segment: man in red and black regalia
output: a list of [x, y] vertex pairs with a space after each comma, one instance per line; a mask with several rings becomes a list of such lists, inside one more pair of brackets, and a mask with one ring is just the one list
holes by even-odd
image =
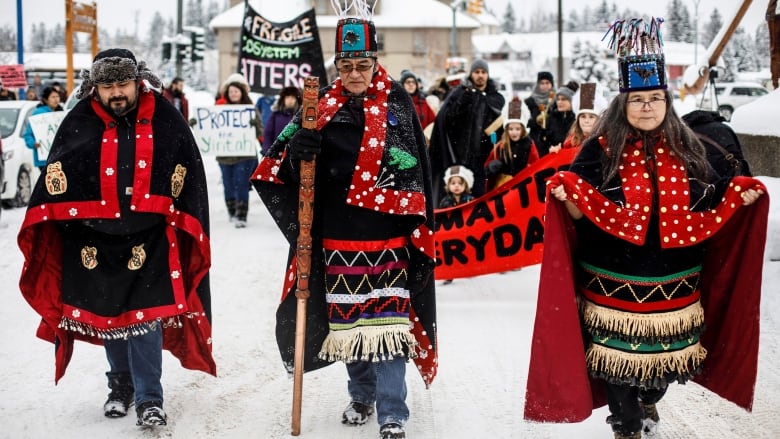
[[[317, 130], [301, 128], [300, 111], [287, 126], [260, 163], [253, 179], [258, 192], [290, 244], [292, 257], [298, 235], [299, 162], [316, 158], [314, 213], [311, 235], [313, 243], [307, 323], [305, 370], [312, 370], [335, 361], [345, 361], [350, 380], [347, 388], [352, 399], [340, 418], [344, 424], [363, 425], [375, 409], [382, 439], [405, 438], [404, 425], [408, 418], [405, 377], [407, 359], [413, 359], [427, 386], [434, 380], [437, 366], [434, 285], [433, 276], [433, 213], [430, 172], [423, 132], [409, 95], [398, 82], [393, 81], [377, 61], [376, 34], [373, 22], [363, 18], [343, 18], [337, 23], [336, 66], [340, 77], [319, 92]], [[284, 364], [293, 371], [296, 305], [294, 289], [296, 263], [291, 258], [283, 298], [277, 313], [277, 337]]]
[[24, 297], [43, 318], [36, 335], [55, 344], [56, 367], [55, 382], [64, 375], [76, 339], [104, 345], [109, 363], [108, 384], [111, 391], [103, 409], [106, 417], [123, 417], [134, 403], [140, 426], [166, 425], [167, 417], [163, 409], [162, 368], [162, 348], [172, 351], [184, 367], [215, 374], [216, 368], [211, 352], [210, 295], [208, 277], [210, 258], [208, 204], [205, 175], [199, 151], [190, 130], [181, 114], [164, 98], [145, 83], [159, 88], [161, 81], [126, 49], [107, 49], [96, 56], [90, 71], [82, 71], [81, 100], [65, 117], [53, 143], [44, 174], [38, 179], [17, 241], [26, 259], [19, 284]]

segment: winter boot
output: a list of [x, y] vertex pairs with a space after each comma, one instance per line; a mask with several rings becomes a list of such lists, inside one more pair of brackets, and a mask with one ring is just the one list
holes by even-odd
[[351, 401], [343, 413], [342, 424], [359, 425], [365, 424], [371, 414], [373, 414], [374, 410], [373, 406], [354, 401]]
[[406, 437], [404, 427], [399, 424], [395, 423], [388, 423], [381, 426], [380, 431], [380, 439], [405, 439]]
[[642, 430], [646, 435], [651, 436], [656, 435], [658, 426], [660, 419], [655, 404], [645, 404], [640, 402], [641, 407], [643, 412], [642, 423]]
[[246, 227], [247, 223], [248, 205], [248, 201], [235, 201], [235, 228], [242, 228]]
[[134, 389], [130, 375], [126, 373], [107, 373], [108, 379], [108, 386], [111, 390], [108, 396], [107, 400], [104, 404], [104, 415], [107, 417], [116, 418], [126, 416], [129, 408], [134, 403]]
[[167, 425], [167, 416], [162, 407], [162, 401], [147, 401], [142, 403], [136, 408], [137, 418], [137, 425], [149, 427], [156, 426], [163, 426]]
[[631, 433], [627, 434], [618, 432], [614, 432], [614, 439], [642, 439], [642, 436], [641, 431], [637, 431], [639, 432]]
[[235, 221], [236, 213], [236, 200], [234, 199], [227, 199], [225, 201], [230, 222], [234, 222]]

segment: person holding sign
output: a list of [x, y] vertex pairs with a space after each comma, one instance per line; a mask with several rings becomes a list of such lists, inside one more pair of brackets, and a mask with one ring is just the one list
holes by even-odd
[[77, 104], [66, 114], [52, 146], [46, 171], [36, 183], [17, 241], [25, 259], [19, 286], [24, 297], [43, 318], [36, 335], [53, 343], [56, 361], [55, 382], [63, 377], [77, 340], [104, 346], [109, 368], [106, 376], [110, 391], [102, 412], [108, 418], [125, 417], [134, 404], [137, 426], [150, 427], [167, 425], [167, 415], [163, 408], [162, 349], [168, 349], [186, 368], [217, 374], [212, 352], [209, 270], [211, 262], [209, 234], [209, 213], [206, 180], [199, 149], [185, 120], [171, 104], [151, 87], [160, 87], [161, 81], [130, 50], [115, 48], [98, 52], [90, 69], [82, 71]]
[[[346, 17], [347, 9], [338, 11], [335, 65], [340, 77], [319, 91], [317, 130], [300, 128], [303, 114], [299, 112], [261, 160], [253, 178], [256, 189], [294, 251], [298, 232], [299, 168], [301, 160], [316, 160], [311, 260], [304, 368], [308, 371], [339, 361], [346, 363], [349, 379], [347, 387], [351, 400], [339, 418], [346, 425], [363, 425], [375, 411], [382, 439], [403, 439], [409, 414], [405, 376], [407, 359], [414, 359], [427, 386], [433, 381], [437, 367], [435, 311], [433, 212], [430, 172], [424, 136], [411, 99], [400, 83], [393, 80], [377, 60], [376, 28], [371, 20], [371, 6], [359, 0], [354, 8], [364, 16]], [[277, 314], [277, 338], [284, 363], [292, 373], [296, 302], [295, 289], [296, 263], [290, 264], [283, 299]]]
[[[60, 104], [60, 94], [51, 87], [47, 87], [42, 90], [41, 101], [35, 109], [31, 112], [31, 116], [56, 111], [63, 111], [63, 108]], [[38, 167], [43, 174], [45, 172], [46, 158], [39, 158], [39, 150], [41, 146], [40, 142], [36, 139], [29, 121], [28, 121], [23, 134], [27, 147], [33, 150], [33, 154], [34, 166]]]
[[[249, 180], [258, 163], [256, 154], [252, 156], [217, 156], [216, 159], [219, 164], [222, 177], [224, 198], [230, 220], [236, 228], [245, 228], [247, 224], [247, 218], [249, 206], [249, 192], [251, 188]], [[244, 104], [253, 106], [253, 102], [249, 96], [249, 84], [242, 78], [225, 84], [223, 93], [224, 105], [239, 105]], [[249, 123], [255, 127], [255, 138], [262, 139], [262, 122], [256, 110]]]
[[764, 184], [748, 176], [729, 177], [718, 163], [708, 159], [705, 147], [675, 112], [666, 81], [659, 19], [616, 20], [609, 32], [618, 60], [620, 94], [613, 99], [567, 171], [560, 171], [549, 178], [543, 256], [525, 406], [525, 419], [552, 422], [578, 422], [590, 416], [594, 409], [607, 403], [610, 414], [606, 420], [617, 439], [640, 439], [644, 434], [655, 434], [661, 418], [658, 404], [672, 383], [696, 382], [749, 411], [752, 405], [757, 373], [761, 279], [769, 202]]

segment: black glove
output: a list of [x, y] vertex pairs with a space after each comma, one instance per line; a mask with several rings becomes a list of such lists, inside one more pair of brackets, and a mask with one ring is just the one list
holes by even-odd
[[491, 176], [495, 175], [499, 173], [503, 166], [503, 162], [500, 160], [491, 160], [487, 165], [485, 169], [486, 169], [486, 174], [490, 176]]
[[288, 147], [291, 159], [296, 160], [301, 160], [310, 161], [321, 152], [321, 136], [318, 131], [310, 129], [299, 129], [290, 140]]

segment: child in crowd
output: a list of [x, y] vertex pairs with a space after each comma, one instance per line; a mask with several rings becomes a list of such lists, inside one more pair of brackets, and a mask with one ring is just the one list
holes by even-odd
[[587, 138], [591, 135], [600, 116], [601, 111], [606, 107], [606, 99], [601, 96], [597, 96], [596, 83], [583, 83], [573, 98], [573, 105], [577, 110], [577, 115], [575, 123], [572, 126], [567, 137], [562, 146], [563, 149], [580, 147]]
[[[474, 183], [474, 177], [472, 171], [463, 166], [457, 165], [447, 168], [443, 179], [445, 184], [446, 195], [439, 201], [439, 208], [450, 208], [473, 200], [474, 198], [471, 192], [471, 188]], [[444, 281], [444, 285], [452, 283], [453, 279], [448, 279]]]
[[485, 172], [488, 178], [487, 183], [487, 190], [489, 191], [505, 183], [526, 167], [539, 159], [539, 154], [531, 137], [529, 136], [521, 117], [522, 103], [516, 96], [508, 105], [508, 117], [504, 124], [504, 132], [500, 141], [494, 145], [493, 150], [486, 161]]

